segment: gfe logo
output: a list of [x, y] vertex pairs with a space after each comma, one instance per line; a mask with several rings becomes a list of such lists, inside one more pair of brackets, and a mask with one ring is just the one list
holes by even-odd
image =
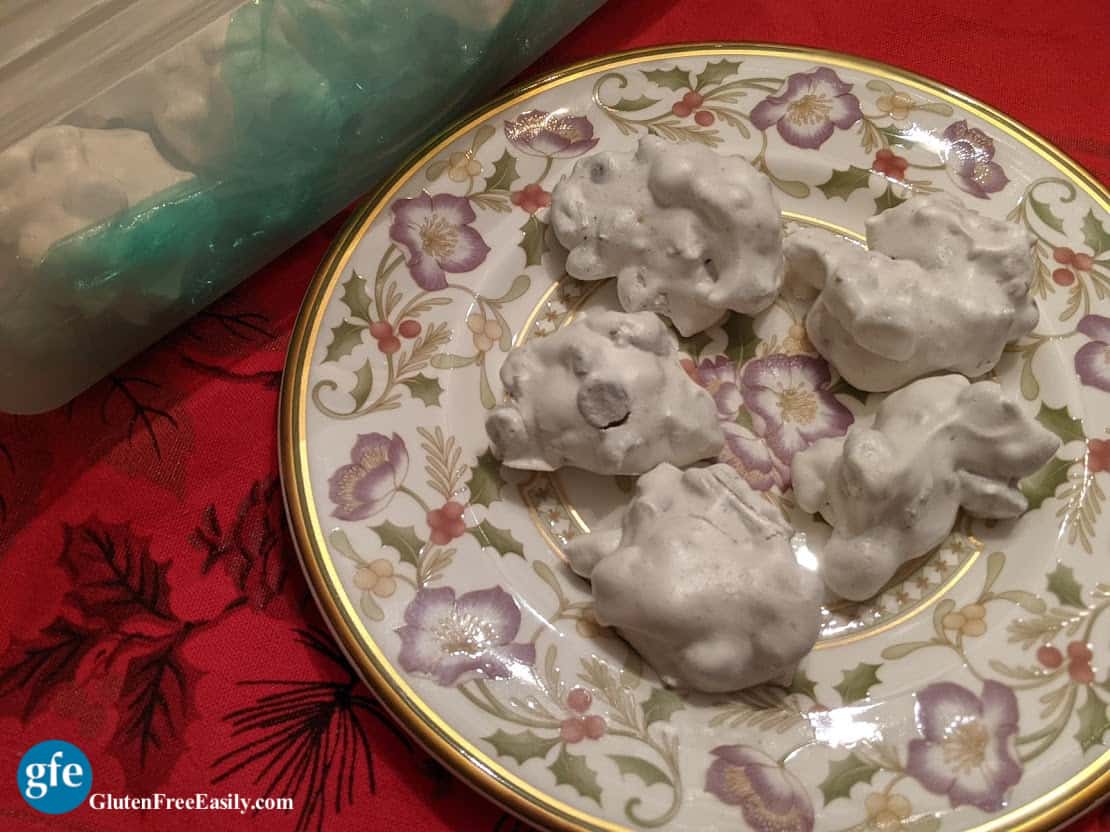
[[85, 754], [73, 744], [59, 740], [48, 740], [37, 744], [25, 753], [19, 764], [18, 783], [21, 795], [30, 806], [43, 813], [55, 815], [70, 812], [84, 802], [92, 786], [92, 768]]

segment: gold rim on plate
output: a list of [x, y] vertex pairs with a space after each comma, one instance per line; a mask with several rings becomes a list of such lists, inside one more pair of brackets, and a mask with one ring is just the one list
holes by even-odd
[[[390, 200], [409, 178], [453, 141], [495, 115], [535, 95], [586, 76], [651, 59], [675, 59], [733, 54], [770, 57], [813, 59], [832, 66], [858, 70], [917, 89], [964, 108], [1009, 135], [1063, 172], [1102, 208], [1110, 213], [1110, 192], [1087, 171], [1033, 131], [991, 107], [931, 79], [878, 62], [820, 49], [769, 44], [721, 42], [647, 48], [618, 53], [577, 63], [516, 87], [460, 120], [420, 149], [364, 200], [329, 248], [309, 287], [291, 337], [279, 408], [279, 458], [282, 484], [292, 533], [310, 588], [342, 650], [373, 691], [420, 744], [469, 785], [527, 821], [559, 831], [604, 830], [615, 832], [627, 828], [590, 815], [533, 787], [459, 734], [420, 698], [379, 650], [348, 599], [336, 591], [338, 582], [318, 520], [307, 472], [306, 407], [311, 353], [329, 300], [357, 243]], [[975, 828], [974, 832], [1049, 830], [1094, 806], [1110, 789], [1110, 754], [1108, 750], [1069, 780], [1031, 802]]]

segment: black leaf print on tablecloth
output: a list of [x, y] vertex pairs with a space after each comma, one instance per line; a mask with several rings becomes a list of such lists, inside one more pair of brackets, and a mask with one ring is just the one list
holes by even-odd
[[223, 719], [233, 727], [232, 735], [241, 743], [214, 761], [214, 785], [241, 771], [254, 771], [253, 783], [262, 785], [268, 797], [292, 797], [299, 809], [295, 828], [300, 832], [324, 829], [327, 816], [354, 805], [361, 791], [375, 792], [372, 749], [364, 720], [369, 717], [384, 726], [408, 748], [412, 746], [378, 701], [370, 697], [324, 633], [297, 629], [297, 641], [327, 659], [347, 676], [339, 681], [278, 679], [241, 681], [240, 685], [270, 688], [248, 705], [230, 712]]

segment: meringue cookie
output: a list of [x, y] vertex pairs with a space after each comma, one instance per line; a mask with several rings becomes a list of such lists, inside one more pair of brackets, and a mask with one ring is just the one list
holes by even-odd
[[1029, 507], [1016, 483], [1044, 465], [1061, 445], [1059, 439], [1003, 395], [999, 384], [987, 380], [973, 383], [956, 374], [920, 380], [886, 397], [870, 425], [858, 421], [844, 437], [822, 439], [795, 455], [792, 465], [793, 488], [799, 507], [811, 513], [819, 512], [835, 528], [821, 556], [822, 577], [831, 591], [853, 601], [865, 600], [880, 591], [904, 562], [923, 555], [942, 542], [952, 529], [960, 506], [973, 516], [997, 519], [1018, 517]]
[[165, 152], [193, 170], [199, 170], [228, 148], [234, 119], [232, 95], [221, 76], [231, 15], [226, 15], [215, 20], [71, 114], [66, 121], [77, 126], [99, 128], [122, 126], [150, 132]]
[[59, 240], [117, 214], [162, 191], [190, 179], [191, 175], [174, 167], [161, 156], [146, 133], [130, 129], [96, 130], [56, 124], [36, 131], [0, 154], [0, 256], [6, 253], [25, 267], [39, 264], [49, 247]]
[[650, 310], [668, 316], [685, 337], [716, 324], [729, 311], [754, 315], [771, 305], [781, 288], [783, 276], [781, 218], [771, 182], [740, 156], [723, 156], [695, 143], [674, 144], [649, 136], [642, 139], [635, 153], [601, 153], [581, 159], [552, 192], [551, 222], [557, 239], [570, 250], [566, 266], [568, 274], [587, 281], [616, 276], [621, 304], [628, 311]]
[[683, 471], [664, 463], [639, 479], [634, 497], [624, 515], [621, 529], [596, 532], [573, 539], [566, 550], [572, 569], [592, 582], [595, 616], [600, 623], [615, 627], [644, 657], [666, 684], [715, 693], [735, 690], [771, 681], [789, 685], [800, 659], [811, 650], [819, 634], [822, 587], [817, 573], [800, 565], [790, 544], [790, 530], [779, 511], [756, 492], [727, 464]]
[[493, 453], [509, 467], [549, 471], [567, 464], [602, 474], [639, 474], [665, 461], [683, 465], [718, 454], [724, 444], [713, 398], [690, 379], [680, 366], [674, 341], [662, 320], [652, 313], [601, 312], [589, 313], [573, 324], [511, 351], [499, 373], [510, 401], [494, 410], [485, 422]]
[[1037, 324], [1038, 312], [1029, 292], [1033, 276], [1030, 235], [1018, 226], [978, 215], [944, 193], [916, 197], [867, 221], [869, 251], [821, 229], [805, 228], [788, 236], [783, 246], [790, 274], [820, 291], [806, 319], [807, 334], [818, 351], [855, 387], [872, 392], [890, 391], [926, 374], [953, 370], [973, 377], [990, 371], [998, 362], [1006, 344], [1027, 334]]

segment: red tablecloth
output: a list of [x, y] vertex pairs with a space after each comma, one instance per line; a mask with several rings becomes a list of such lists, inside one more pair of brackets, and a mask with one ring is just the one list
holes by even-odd
[[[517, 823], [462, 785], [405, 738], [338, 657], [306, 589], [285, 531], [275, 455], [275, 412], [285, 347], [305, 286], [343, 220], [336, 218], [210, 310], [62, 410], [39, 417], [0, 419], [0, 829], [241, 828], [508, 831]], [[550, 53], [533, 72], [610, 51], [660, 43], [701, 40], [755, 40], [819, 46], [895, 63], [946, 83], [999, 107], [1053, 141], [1101, 178], [1110, 182], [1110, 4], [1105, 0], [1009, 0], [823, 3], [818, 0], [615, 0]], [[123, 794], [294, 794], [298, 809], [290, 815], [95, 812], [86, 806], [56, 819], [28, 809], [16, 791], [16, 765], [27, 747], [53, 737], [79, 744], [93, 764], [96, 791]], [[1093, 815], [1075, 826], [1085, 832], [1110, 825]]]

